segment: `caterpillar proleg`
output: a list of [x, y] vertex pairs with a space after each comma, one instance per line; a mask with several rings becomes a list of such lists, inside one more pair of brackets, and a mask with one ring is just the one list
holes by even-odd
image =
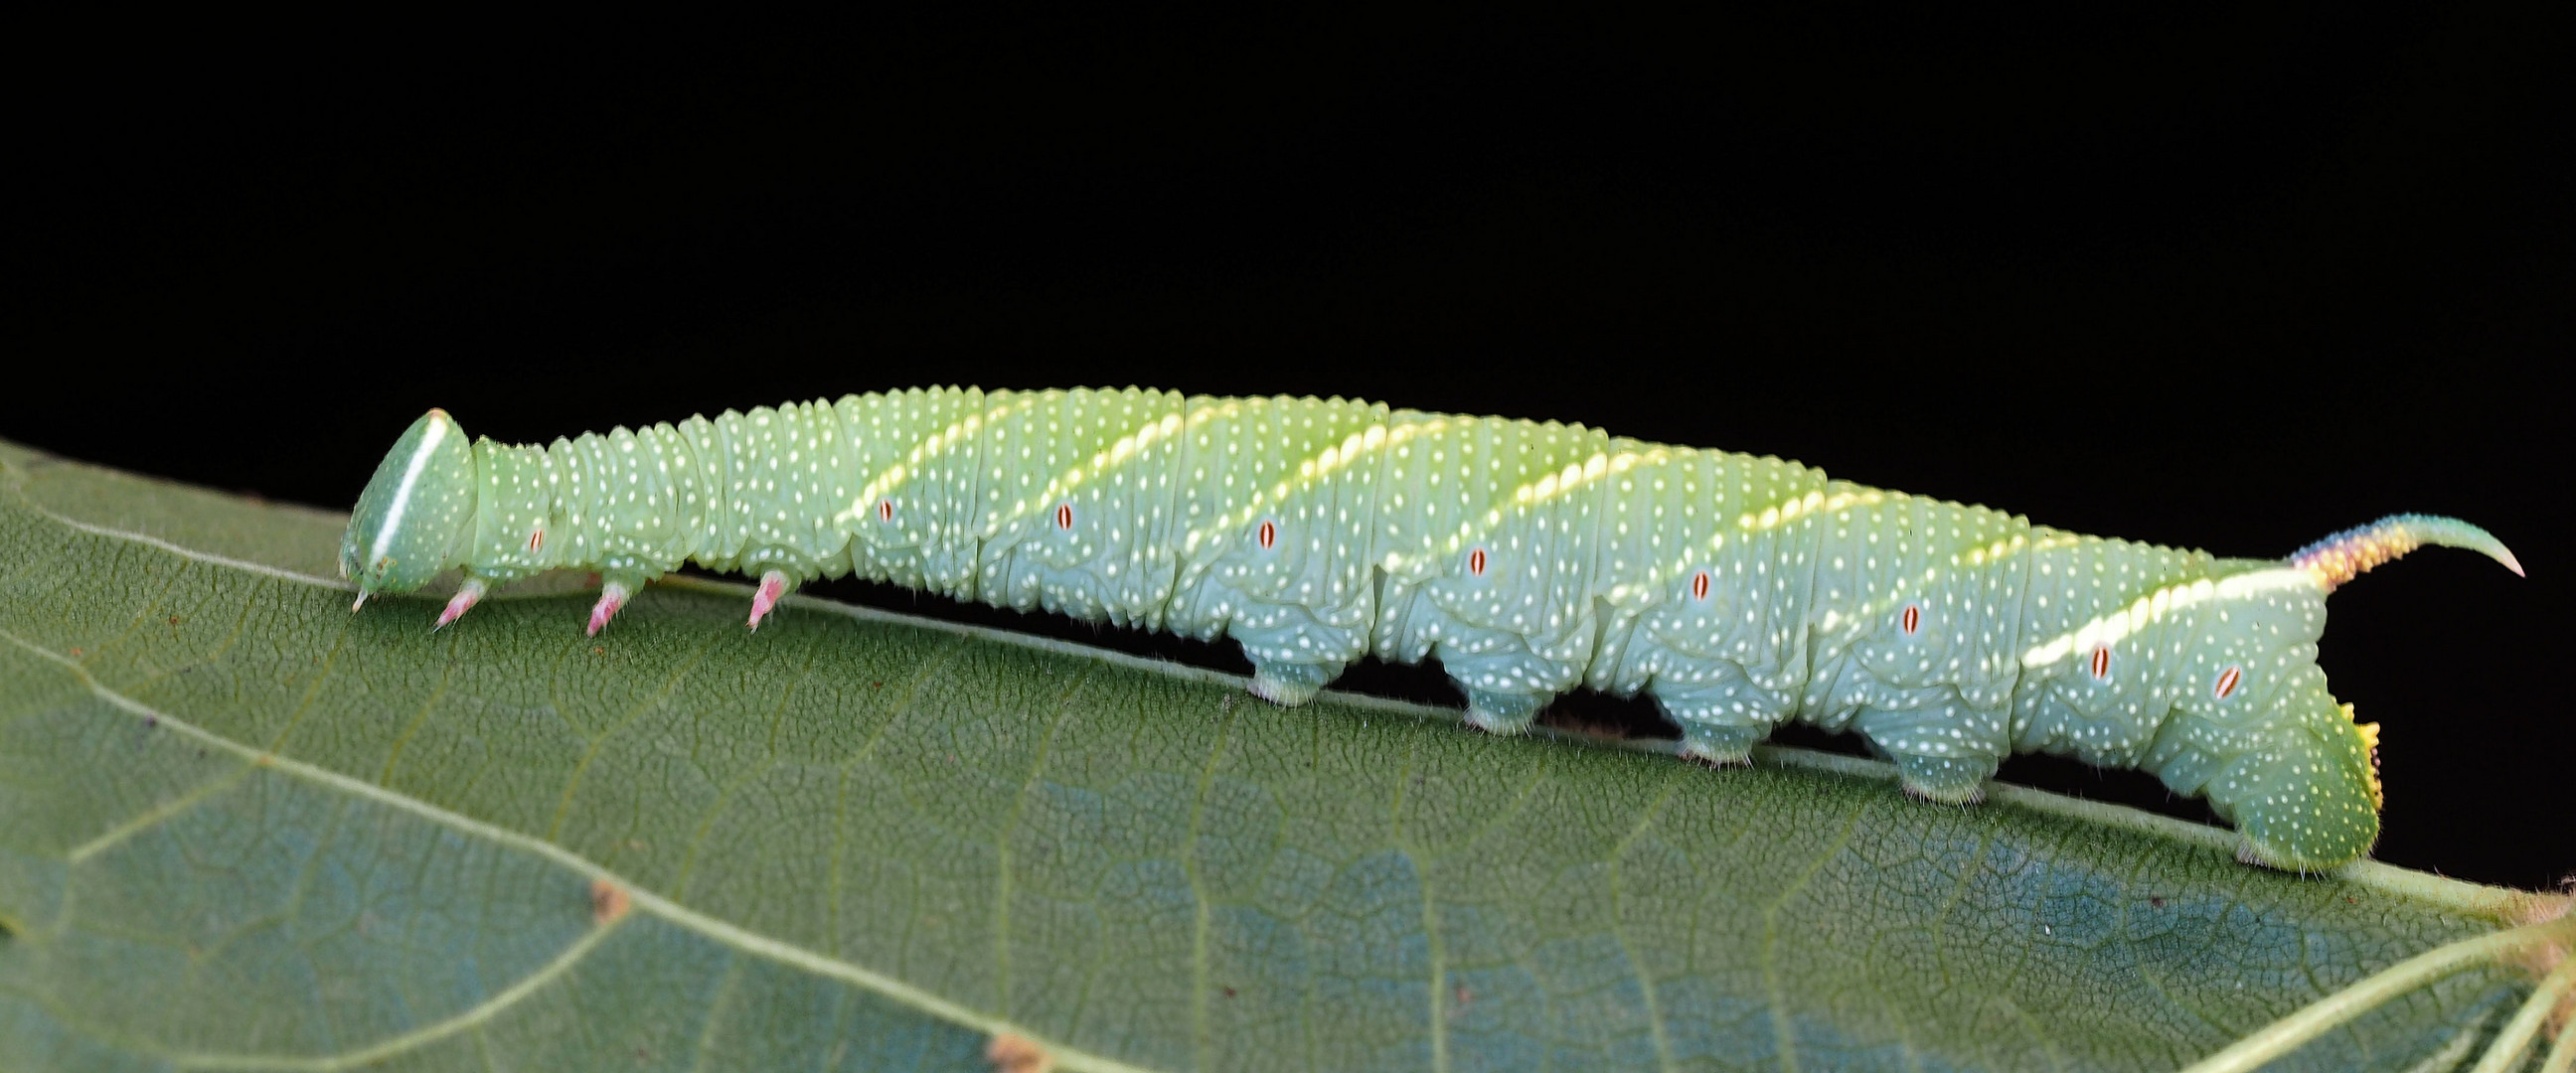
[[993, 391], [937, 387], [793, 404], [520, 447], [475, 439], [438, 409], [415, 421], [380, 465], [354, 510], [341, 561], [361, 595], [409, 592], [456, 566], [465, 580], [435, 623], [447, 626], [497, 583], [564, 566], [600, 572], [594, 634], [643, 583], [686, 562], [759, 576], [753, 627], [799, 582], [851, 574], [989, 603], [1239, 642], [1256, 669], [1251, 691], [1284, 706], [1302, 703], [1359, 657], [1439, 662], [1466, 693], [1470, 721], [1500, 734], [1521, 731], [1552, 696], [1578, 686], [1652, 698], [1683, 730], [1685, 754], [1727, 765], [1787, 719], [1858, 732], [1895, 763], [1907, 791], [1938, 802], [1969, 802], [2008, 753], [2042, 751], [2151, 772], [2238, 826], [2246, 860], [2284, 869], [2330, 868], [2363, 854], [2377, 837], [2376, 729], [2333, 700], [2314, 658], [2328, 592], [2359, 573], [2425, 543], [2475, 549], [2520, 572], [2511, 552], [2485, 531], [2453, 519], [2404, 514], [2328, 538], [2284, 560], [2233, 559], [2063, 532], [2009, 514], [1856, 485], [1789, 461], [1627, 440], [1582, 426], [1414, 412], [1351, 399], [1191, 397], [1150, 390]]

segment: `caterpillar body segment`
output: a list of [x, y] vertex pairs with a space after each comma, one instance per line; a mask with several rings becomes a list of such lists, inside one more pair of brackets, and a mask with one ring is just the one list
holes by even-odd
[[758, 576], [753, 628], [801, 581], [851, 574], [989, 603], [1238, 641], [1255, 666], [1254, 693], [1300, 704], [1359, 657], [1439, 661], [1467, 694], [1469, 721], [1497, 733], [1522, 730], [1552, 696], [1580, 685], [1620, 695], [1650, 694], [1682, 730], [1686, 755], [1729, 764], [1790, 718], [1859, 733], [1897, 765], [1907, 791], [1940, 802], [1969, 802], [2006, 754], [2038, 750], [2151, 771], [2239, 826], [2247, 859], [2281, 868], [2320, 869], [2359, 857], [2377, 837], [2376, 727], [2356, 725], [2314, 663], [2327, 593], [2362, 570], [2426, 543], [2470, 547], [2520, 569], [2492, 535], [2452, 519], [2407, 514], [2331, 537], [2285, 561], [2232, 559], [2067, 533], [2013, 515], [1856, 485], [1792, 462], [1616, 438], [1583, 426], [1421, 413], [1355, 400], [1190, 397], [1142, 389], [1020, 392], [936, 387], [795, 404], [523, 446], [475, 440], [435, 409], [398, 438], [354, 509], [341, 564], [367, 597], [412, 591], [451, 566], [465, 578], [435, 624], [451, 624], [495, 584], [559, 567], [597, 570], [604, 584], [588, 627], [596, 634], [643, 583], [686, 562]]
[[1380, 598], [1373, 548], [1381, 545], [1381, 454], [1413, 437], [1384, 405], [1345, 400], [1194, 398], [1186, 401], [1176, 473], [1172, 535], [1178, 569], [1163, 628], [1202, 640], [1233, 635], [1257, 667], [1252, 691], [1279, 704], [1300, 704], [1369, 649]]
[[1380, 657], [1408, 663], [1436, 656], [1468, 696], [1470, 722], [1506, 734], [1524, 729], [1547, 699], [1582, 682], [1597, 632], [1592, 607], [1601, 573], [1592, 551], [1599, 494], [1583, 476], [1587, 459], [1605, 459], [1606, 436], [1580, 427], [1409, 413], [1394, 415], [1381, 476], [1378, 561], [1386, 577], [1372, 645]]

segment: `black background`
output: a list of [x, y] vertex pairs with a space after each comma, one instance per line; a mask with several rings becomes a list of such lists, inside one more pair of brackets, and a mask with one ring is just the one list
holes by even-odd
[[[947, 25], [787, 25], [638, 46], [583, 27], [492, 26], [218, 44], [189, 30], [33, 42], [17, 115], [11, 325], [0, 434], [73, 457], [274, 498], [345, 508], [397, 431], [434, 404], [477, 433], [518, 441], [781, 401], [936, 382], [1018, 387], [1139, 384], [1208, 393], [1358, 394], [1416, 408], [1580, 421], [1642, 438], [1787, 456], [1857, 481], [2011, 509], [2060, 527], [2267, 557], [2395, 510], [2457, 514], [2490, 528], [2521, 553], [2529, 581], [2468, 553], [2429, 551], [2337, 592], [2321, 658], [2340, 696], [2386, 726], [2387, 861], [2485, 881], [2542, 887], [2576, 866], [2575, 733], [2557, 628], [2572, 591], [2561, 361], [2576, 338], [2576, 112], [2563, 96], [2571, 41], [2557, 11], [2362, 15], [2329, 6], [2058, 20], [1878, 14], [1822, 5], [1687, 26], [1409, 21], [1096, 24], [1021, 14]], [[1237, 653], [839, 583], [822, 592], [1241, 668]], [[2145, 776], [2020, 757], [2005, 777], [2200, 817]], [[1361, 668], [1364, 688], [1454, 701], [1436, 672]], [[1574, 719], [1653, 724], [1644, 704], [1570, 702]]]

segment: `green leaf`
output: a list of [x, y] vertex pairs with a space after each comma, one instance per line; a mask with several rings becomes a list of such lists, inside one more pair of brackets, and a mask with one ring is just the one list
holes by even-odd
[[[600, 639], [581, 634], [586, 595], [498, 597], [436, 634], [428, 600], [384, 600], [355, 615], [331, 570], [340, 519], [127, 477], [0, 447], [0, 1069], [983, 1069], [995, 1035], [1017, 1035], [1065, 1069], [2171, 1069], [2429, 946], [2494, 931], [2538, 898], [2364, 864], [2319, 880], [2237, 865], [2226, 833], [2022, 790], [1964, 810], [1909, 801], [1873, 763], [1773, 750], [1757, 768], [1714, 772], [1639, 748], [1477, 736], [1440, 711], [1341, 696], [1289, 711], [1251, 700], [1231, 677], [811, 600], [751, 634], [742, 589], [703, 581], [653, 587]], [[2439, 981], [2295, 1052], [2278, 1068], [2401, 1069], [2491, 1034], [2531, 984], [2518, 970], [2491, 966]]]

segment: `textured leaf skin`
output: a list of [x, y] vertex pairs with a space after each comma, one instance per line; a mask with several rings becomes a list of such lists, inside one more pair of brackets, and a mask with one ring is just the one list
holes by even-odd
[[[579, 635], [580, 597], [494, 598], [473, 630], [424, 631], [421, 615], [350, 615], [337, 583], [285, 576], [331, 562], [337, 520], [47, 463], [12, 448], [0, 458], [0, 1025], [0, 1069], [304, 1068], [981, 1069], [990, 1031], [1039, 1040], [1066, 1068], [1219, 1069], [2168, 1069], [2411, 952], [2493, 927], [2510, 904], [2420, 898], [2352, 878], [2306, 879], [2241, 867], [2213, 846], [2006, 803], [1960, 810], [1907, 801], [1890, 782], [1770, 765], [1716, 775], [1659, 755], [1478, 736], [1450, 723], [1335, 700], [1282, 711], [1208, 677], [807, 604], [749, 635], [736, 595], [657, 587], [606, 637]], [[2500, 970], [2458, 976], [2296, 1054], [2282, 1069], [2400, 1069], [2495, 1020], [2527, 985]], [[633, 895], [603, 923], [601, 881]]]

